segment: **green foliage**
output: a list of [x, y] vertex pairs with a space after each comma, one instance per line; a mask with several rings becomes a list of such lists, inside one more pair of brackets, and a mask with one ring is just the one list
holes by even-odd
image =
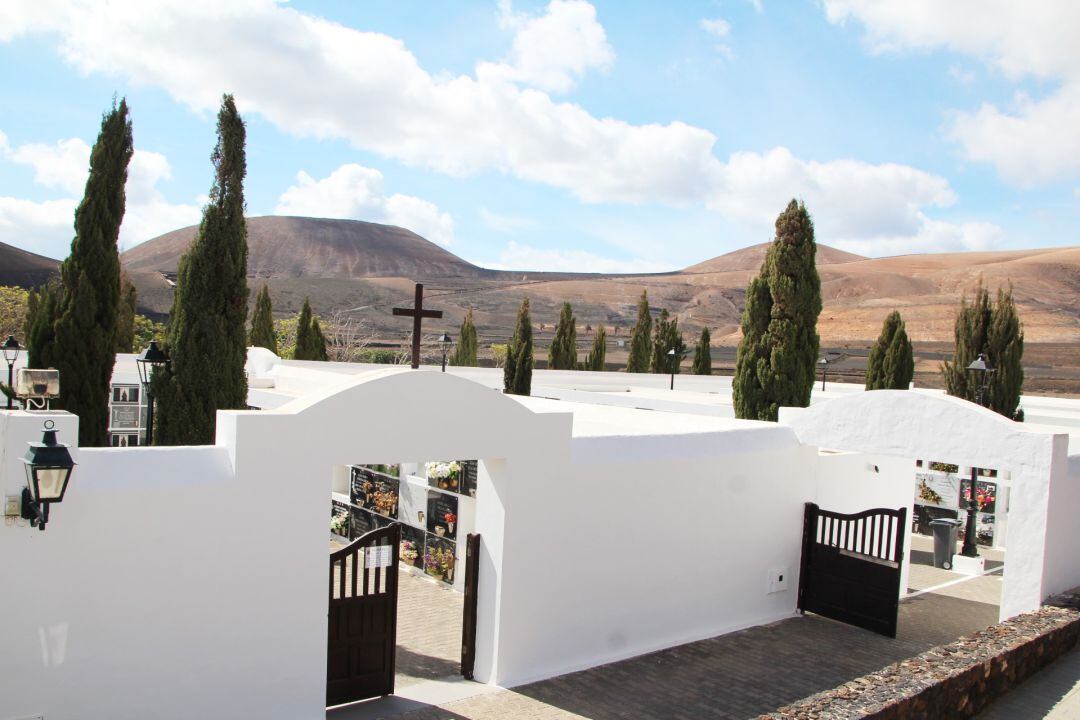
[[157, 402], [155, 441], [167, 445], [214, 443], [217, 409], [242, 409], [247, 407], [247, 385], [245, 373], [247, 338], [246, 318], [248, 295], [246, 276], [248, 251], [243, 182], [246, 172], [245, 140], [246, 130], [231, 95], [225, 95], [217, 118], [217, 143], [211, 158], [216, 173], [195, 240], [180, 262], [167, 342], [171, 358], [169, 369], [155, 373], [154, 392]]
[[134, 335], [133, 347], [139, 352], [149, 346], [150, 341], [156, 341], [161, 347], [166, 341], [167, 328], [163, 323], [155, 322], [145, 316], [140, 314], [136, 314], [133, 321], [133, 337]]
[[314, 317], [311, 322], [311, 353], [312, 357], [309, 359], [320, 361], [328, 361], [327, 343], [324, 335], [322, 331], [320, 322], [318, 318]]
[[477, 334], [474, 319], [473, 309], [470, 307], [460, 327], [457, 345], [453, 354], [448, 361], [454, 366], [461, 366], [474, 367], [478, 365], [478, 355]]
[[250, 347], [263, 347], [277, 354], [278, 350], [272, 313], [272, 304], [267, 285], [264, 283], [258, 294], [253, 312], [249, 339]]
[[695, 351], [692, 366], [692, 374], [697, 375], [711, 375], [712, 371], [711, 348], [711, 337], [708, 327], [703, 327], [699, 341]]
[[820, 344], [815, 325], [821, 309], [820, 279], [815, 266], [816, 247], [812, 221], [804, 205], [793, 200], [775, 221], [776, 236], [768, 251], [759, 275], [750, 282], [741, 323], [743, 336], [738, 349], [733, 387], [733, 399], [737, 418], [776, 421], [779, 406], [806, 407], [809, 403]]
[[60, 267], [64, 292], [58, 307], [52, 360], [60, 374], [59, 406], [79, 416], [79, 446], [90, 447], [108, 445], [110, 387], [115, 356], [120, 295], [120, 267], [117, 240], [125, 209], [125, 187], [128, 165], [133, 153], [132, 128], [125, 99], [103, 115], [101, 129], [90, 155], [90, 171], [83, 198], [75, 212], [75, 232], [70, 254]]
[[364, 348], [359, 350], [355, 354], [355, 362], [363, 363], [384, 364], [398, 364], [399, 353], [393, 350], [381, 348]]
[[644, 373], [649, 371], [649, 366], [652, 350], [652, 340], [651, 336], [652, 324], [647, 294], [644, 290], [638, 302], [636, 323], [631, 332], [629, 351], [626, 372], [637, 373]]
[[303, 305], [297, 318], [295, 347], [292, 358], [298, 360], [315, 360], [316, 349], [312, 323], [312, 313], [309, 298], [305, 297]]
[[504, 393], [522, 395], [527, 396], [531, 394], [531, 381], [533, 366], [533, 341], [529, 299], [525, 298], [519, 310], [515, 331], [508, 348], [507, 356], [504, 367]]
[[505, 364], [508, 356], [509, 348], [509, 343], [497, 343], [489, 345], [492, 352], [494, 365], [498, 368], [500, 367], [505, 368]]
[[549, 354], [548, 369], [554, 369], [570, 370], [577, 369], [576, 323], [570, 302], [564, 302], [562, 306], [559, 319], [556, 326], [552, 342], [549, 348]]
[[894, 310], [884, 321], [881, 333], [870, 351], [868, 360], [865, 386], [866, 390], [885, 389], [908, 389], [914, 374], [914, 362], [912, 345], [906, 333], [905, 325], [899, 312]]
[[48, 368], [55, 367], [55, 330], [62, 292], [62, 287], [57, 279], [31, 294], [28, 304], [28, 314], [26, 324], [26, 329], [28, 351], [27, 366], [31, 368]]
[[583, 369], [591, 371], [602, 371], [605, 369], [606, 351], [606, 331], [603, 325], [597, 327], [593, 340], [593, 343], [584, 363]]
[[286, 318], [280, 319], [274, 321], [274, 329], [275, 341], [277, 345], [279, 358], [293, 358], [295, 354], [296, 343], [299, 315]]
[[1006, 291], [999, 288], [995, 302], [991, 303], [981, 277], [971, 304], [963, 297], [954, 326], [955, 345], [953, 361], [943, 363], [942, 370], [948, 394], [975, 402], [980, 402], [980, 380], [975, 373], [965, 368], [982, 353], [994, 371], [989, 376], [985, 401], [989, 408], [1011, 419], [1022, 420], [1022, 411], [1019, 406], [1024, 376], [1022, 364], [1023, 348], [1023, 333], [1012, 296], [1012, 286]]
[[137, 291], [125, 272], [121, 271], [120, 283], [121, 287], [117, 316], [116, 353], [127, 353], [138, 352], [142, 348], [134, 348], [134, 342], [135, 338], [134, 327], [137, 299]]
[[22, 288], [9, 286], [0, 286], [0, 343], [4, 342], [9, 335], [14, 336], [22, 345], [27, 345], [27, 321], [30, 299], [30, 293]]
[[[685, 344], [678, 329], [678, 322], [677, 318], [672, 319], [667, 309], [663, 309], [655, 325], [652, 343], [651, 372], [662, 374], [671, 373], [673, 368], [677, 375], [680, 371], [681, 361], [685, 348]], [[674, 348], [676, 355], [674, 361], [667, 355]]]

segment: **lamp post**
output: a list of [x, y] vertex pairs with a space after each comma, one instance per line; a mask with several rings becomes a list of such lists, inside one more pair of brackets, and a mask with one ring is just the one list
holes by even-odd
[[[8, 365], [8, 387], [11, 392], [14, 392], [13, 377], [13, 370], [14, 364], [18, 357], [21, 347], [17, 340], [10, 334], [2, 347], [4, 358]], [[7, 409], [13, 409], [13, 404], [12, 395], [8, 395], [7, 400]]]
[[822, 381], [821, 390], [824, 391], [826, 382], [827, 368], [829, 361], [827, 357], [824, 356], [819, 359], [818, 363], [822, 369]]
[[680, 353], [675, 350], [675, 348], [671, 348], [666, 354], [669, 360], [670, 376], [670, 389], [674, 390], [674, 379], [680, 360], [688, 354], [685, 352]]
[[[978, 557], [976, 538], [976, 522], [978, 509], [977, 492], [977, 480], [980, 470], [976, 467], [972, 467], [968, 490], [969, 494], [968, 500], [965, 536], [961, 552], [965, 557]], [[979, 384], [978, 404], [987, 407], [986, 397], [990, 374], [995, 371], [991, 364], [987, 362], [985, 354], [980, 353], [978, 357], [967, 366], [967, 370], [971, 371], [975, 376]]]
[[444, 332], [439, 340], [442, 347], [442, 372], [446, 372], [448, 348], [452, 342], [452, 338], [448, 334]]
[[23, 488], [21, 516], [43, 531], [49, 518], [49, 505], [62, 501], [72, 471], [76, 463], [72, 459], [67, 445], [57, 441], [54, 422], [48, 419], [44, 424], [43, 440], [39, 443], [29, 443], [30, 447], [21, 459], [25, 467], [27, 487]]
[[166, 365], [170, 362], [168, 355], [159, 348], [156, 341], [151, 340], [149, 345], [136, 359], [141, 384], [146, 395], [148, 405], [147, 416], [146, 445], [153, 445], [154, 401], [151, 386], [152, 379], [157, 369]]

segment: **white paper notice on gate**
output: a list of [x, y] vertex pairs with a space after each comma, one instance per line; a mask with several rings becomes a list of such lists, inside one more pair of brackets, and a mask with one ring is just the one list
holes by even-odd
[[381, 545], [379, 546], [369, 547], [365, 548], [365, 568], [373, 568], [390, 567], [392, 564], [392, 547], [388, 545]]

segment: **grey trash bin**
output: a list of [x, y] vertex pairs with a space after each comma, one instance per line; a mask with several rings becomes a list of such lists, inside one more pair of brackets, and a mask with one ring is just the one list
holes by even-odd
[[933, 531], [934, 541], [934, 558], [933, 563], [934, 567], [950, 570], [952, 569], [952, 558], [955, 553], [959, 527], [963, 524], [960, 520], [945, 518], [934, 519], [929, 523]]

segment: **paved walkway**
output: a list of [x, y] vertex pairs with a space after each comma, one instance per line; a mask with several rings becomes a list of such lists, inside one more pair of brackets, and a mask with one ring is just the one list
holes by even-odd
[[436, 581], [401, 570], [399, 582], [396, 670], [395, 684], [398, 689], [405, 688], [422, 681], [458, 676], [460, 672], [463, 602], [463, 595]]

